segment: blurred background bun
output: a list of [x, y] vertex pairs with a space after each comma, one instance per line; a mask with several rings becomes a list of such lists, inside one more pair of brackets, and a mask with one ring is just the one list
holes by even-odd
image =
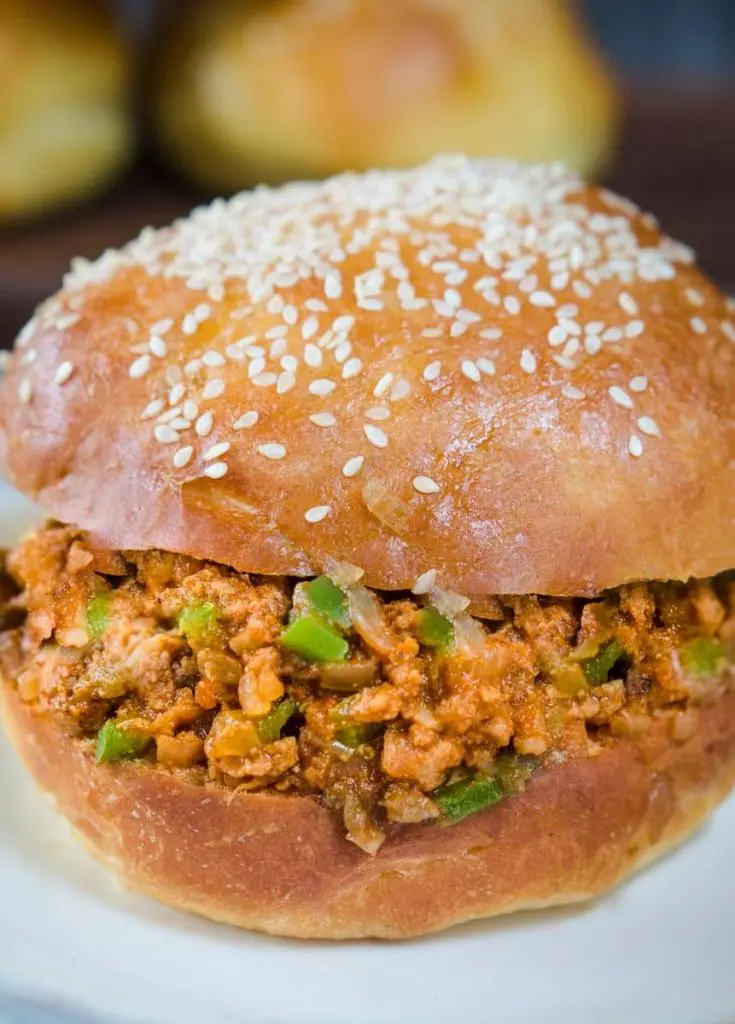
[[54, 206], [85, 197], [105, 184], [127, 160], [131, 151], [132, 127], [129, 105], [131, 71], [129, 54], [116, 31], [114, 16], [108, 8], [91, 0], [0, 0], [0, 223], [28, 217]]
[[260, 180], [279, 181], [295, 177], [320, 177], [344, 169], [411, 165], [441, 151], [462, 151], [472, 155], [501, 155], [530, 161], [561, 160], [588, 174], [597, 171], [610, 150], [615, 119], [614, 92], [600, 59], [566, 0], [254, 0], [195, 0], [171, 5], [154, 62], [154, 131], [170, 161], [206, 188], [231, 192]]

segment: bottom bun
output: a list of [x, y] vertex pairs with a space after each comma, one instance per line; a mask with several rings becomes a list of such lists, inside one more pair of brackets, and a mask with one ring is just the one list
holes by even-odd
[[344, 839], [340, 824], [315, 799], [267, 793], [232, 792], [140, 763], [96, 765], [92, 742], [69, 738], [53, 717], [35, 712], [7, 686], [1, 686], [2, 703], [9, 730], [27, 766], [93, 852], [113, 868], [128, 886], [174, 906], [223, 922], [285, 936], [326, 939], [411, 937], [479, 917], [583, 900], [601, 894], [690, 833], [727, 794], [735, 778], [735, 693], [729, 692], [701, 711], [696, 731], [685, 743], [671, 740], [670, 720], [659, 719], [638, 742], [622, 740], [600, 755], [538, 772], [524, 793], [450, 827], [426, 825], [404, 826], [371, 858]]

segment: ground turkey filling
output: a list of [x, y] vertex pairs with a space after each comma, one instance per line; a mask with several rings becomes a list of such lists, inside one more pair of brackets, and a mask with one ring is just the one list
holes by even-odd
[[655, 717], [667, 717], [675, 740], [685, 740], [696, 727], [698, 707], [729, 685], [728, 657], [735, 648], [735, 584], [728, 575], [687, 584], [634, 584], [590, 600], [501, 595], [474, 606], [438, 590], [426, 596], [375, 593], [360, 585], [355, 571], [342, 565], [314, 584], [283, 578], [248, 576], [218, 565], [160, 551], [114, 552], [99, 550], [82, 531], [51, 524], [25, 540], [6, 559], [0, 582], [0, 671], [5, 685], [17, 686], [21, 698], [59, 717], [70, 733], [88, 739], [101, 762], [140, 757], [203, 784], [316, 795], [343, 818], [349, 839], [373, 853], [396, 824], [455, 820], [520, 790], [533, 770], [572, 757], [595, 756], [618, 738], [642, 734]]

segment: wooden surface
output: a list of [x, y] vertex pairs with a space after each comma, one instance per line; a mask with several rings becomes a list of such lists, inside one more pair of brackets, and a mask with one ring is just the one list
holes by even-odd
[[[608, 183], [656, 214], [668, 232], [694, 246], [705, 269], [724, 287], [735, 293], [735, 81], [704, 89], [696, 87], [631, 91], [619, 156]], [[67, 213], [50, 222], [0, 237], [0, 346], [8, 346], [37, 303], [56, 289], [72, 256], [95, 256], [107, 247], [120, 245], [147, 224], [163, 225], [203, 199], [176, 182], [151, 160], [143, 160], [108, 196], [84, 208]]]

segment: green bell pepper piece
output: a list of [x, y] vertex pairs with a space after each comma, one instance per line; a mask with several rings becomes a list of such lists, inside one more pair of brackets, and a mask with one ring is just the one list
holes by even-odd
[[142, 756], [152, 741], [151, 737], [129, 730], [121, 729], [115, 719], [109, 719], [98, 732], [96, 748], [96, 763], [113, 763], [125, 759], [134, 759]]
[[324, 619], [315, 613], [307, 613], [294, 620], [282, 633], [279, 639], [280, 644], [306, 660], [314, 662], [333, 662], [345, 660], [349, 650], [348, 642]]
[[328, 621], [346, 628], [350, 625], [346, 594], [327, 576], [323, 575], [303, 585], [304, 590], [314, 611]]
[[500, 801], [504, 795], [500, 784], [495, 778], [477, 775], [448, 784], [435, 791], [432, 797], [440, 807], [444, 817], [453, 822], [457, 822]]
[[417, 615], [417, 633], [420, 643], [426, 646], [439, 649], [447, 648], [452, 644], [454, 637], [454, 627], [451, 621], [440, 613], [433, 607], [429, 606], [420, 610]]
[[274, 742], [280, 738], [282, 729], [288, 721], [298, 710], [298, 705], [289, 697], [285, 697], [266, 715], [256, 723], [256, 730], [261, 741], [266, 744]]

